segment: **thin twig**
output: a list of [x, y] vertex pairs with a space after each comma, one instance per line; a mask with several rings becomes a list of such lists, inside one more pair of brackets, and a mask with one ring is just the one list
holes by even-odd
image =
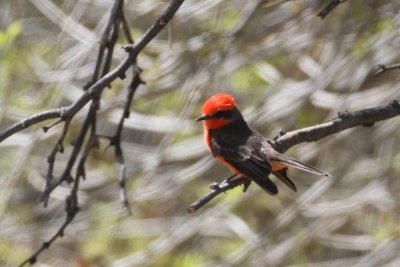
[[77, 178], [74, 182], [74, 186], [71, 190], [70, 195], [66, 198], [65, 203], [66, 218], [63, 224], [59, 229], [48, 241], [44, 242], [40, 248], [33, 254], [27, 259], [18, 266], [22, 267], [28, 264], [32, 265], [36, 263], [38, 257], [42, 252], [50, 247], [52, 243], [54, 243], [58, 238], [63, 237], [66, 227], [72, 222], [79, 210], [77, 192], [80, 180], [78, 175]]
[[332, 0], [324, 9], [319, 12], [317, 16], [318, 16], [322, 19], [323, 19], [330, 13], [340, 4], [345, 2], [348, 0]]
[[140, 84], [144, 84], [140, 76], [141, 69], [135, 65], [133, 69], [134, 75], [130, 84], [128, 88], [127, 98], [124, 109], [123, 114], [120, 119], [120, 121], [115, 136], [115, 140], [114, 144], [115, 148], [115, 153], [120, 169], [119, 175], [118, 177], [120, 189], [120, 196], [121, 202], [127, 210], [129, 214], [133, 214], [132, 213], [127, 195], [126, 184], [126, 170], [124, 157], [122, 148], [121, 147], [121, 140], [124, 123], [125, 119], [129, 118], [130, 114], [130, 107], [135, 93]]
[[[70, 123], [70, 119], [69, 119], [64, 122], [64, 125], [63, 130], [61, 135], [57, 141], [56, 144], [50, 154], [47, 158], [48, 165], [48, 169], [47, 173], [46, 178], [45, 192], [50, 189], [53, 178], [53, 174], [54, 166], [56, 158], [56, 154], [59, 152], [62, 153], [64, 152], [64, 148], [63, 143], [64, 141], [69, 128]], [[44, 198], [43, 201], [45, 207], [47, 207], [48, 202], [48, 198]]]
[[[88, 142], [86, 143], [84, 151], [85, 156], [82, 157], [78, 167], [79, 170], [84, 173], [84, 165], [90, 151], [97, 139], [96, 134], [96, 130], [97, 112], [99, 108], [101, 95], [104, 89], [104, 88], [94, 95], [84, 123], [76, 140], [73, 142], [74, 148], [71, 154], [67, 165], [62, 175], [55, 185], [50, 184], [53, 178], [53, 168], [57, 152], [63, 152], [59, 147], [63, 148], [63, 141], [66, 135], [70, 121], [73, 118], [70, 117], [66, 120], [63, 132], [55, 147], [48, 158], [49, 166], [46, 181], [46, 185], [42, 199], [45, 207], [47, 206], [50, 193], [59, 185], [64, 181], [71, 182], [73, 178], [71, 177], [70, 172], [76, 161], [77, 157], [80, 152], [86, 135], [90, 127], [92, 129], [92, 133]], [[99, 52], [92, 81], [87, 84], [92, 84], [96, 82], [101, 68], [102, 66], [101, 75], [103, 76], [109, 72], [111, 66], [113, 51], [113, 49], [117, 41], [119, 29], [121, 22], [121, 14], [123, 11], [123, 0], [119, 0], [114, 4], [108, 24], [105, 31], [102, 36], [102, 41], [100, 45]], [[85, 91], [88, 88], [84, 88]]]
[[[121, 145], [121, 140], [124, 122], [125, 118], [128, 118], [130, 113], [130, 108], [133, 98], [134, 94], [136, 90], [140, 84], [145, 83], [140, 79], [140, 74], [141, 70], [136, 64], [136, 59], [135, 59], [132, 66], [133, 72], [133, 77], [131, 82], [128, 88], [128, 92], [124, 109], [123, 113], [120, 119], [114, 139], [110, 143], [115, 146], [115, 153], [117, 161], [119, 165], [118, 179], [119, 183], [120, 191], [120, 199], [123, 206], [127, 210], [128, 215], [132, 215], [132, 211], [127, 194], [126, 185], [126, 169], [123, 152]], [[127, 21], [124, 15], [123, 8], [120, 11], [120, 21], [119, 21], [122, 25], [125, 36], [130, 44], [133, 44], [134, 42], [129, 29]]]
[[294, 0], [264, 0], [262, 1], [261, 2], [261, 3], [264, 8], [268, 8], [278, 5], [282, 4], [286, 2], [292, 1], [296, 1]]
[[89, 113], [81, 127], [79, 134], [74, 143], [74, 147], [70, 155], [69, 159], [65, 168], [62, 174], [56, 183], [50, 185], [46, 187], [42, 196], [41, 201], [43, 201], [44, 205], [47, 206], [48, 200], [50, 195], [52, 191], [60, 185], [63, 181], [71, 182], [73, 179], [71, 175], [71, 171], [78, 157], [78, 155], [81, 149], [87, 132], [93, 120], [92, 119], [94, 115], [95, 110], [90, 108]]
[[1, 131], [0, 132], [0, 143], [6, 139], [14, 134], [31, 126], [47, 120], [58, 118], [61, 118], [66, 111], [66, 108], [55, 108], [57, 109], [53, 109], [37, 113], [30, 116], [12, 125]]
[[119, 165], [119, 171], [118, 178], [120, 189], [120, 198], [121, 202], [126, 209], [129, 215], [132, 214], [131, 208], [129, 202], [127, 195], [126, 184], [126, 169], [123, 151], [121, 145], [122, 133], [125, 119], [129, 118], [130, 114], [130, 107], [135, 93], [140, 84], [144, 84], [140, 76], [141, 70], [136, 64], [133, 68], [134, 75], [128, 89], [126, 100], [123, 112], [120, 118], [115, 134], [112, 136], [101, 136], [110, 140], [110, 146], [114, 146], [115, 150], [115, 154], [117, 161]]
[[86, 177], [85, 164], [90, 152], [92, 148], [97, 147], [98, 147], [99, 143], [98, 141], [98, 137], [96, 133], [96, 123], [92, 123], [91, 126], [91, 130], [89, 139], [87, 143], [81, 156], [81, 158], [77, 166], [77, 170], [76, 174], [77, 178], [79, 176], [83, 178], [85, 181]]
[[[238, 186], [248, 184], [250, 180], [246, 178], [242, 177], [236, 178], [238, 179], [232, 179], [238, 174], [235, 174], [227, 178], [221, 183], [220, 184], [214, 183], [209, 186], [211, 190], [211, 191], [190, 205], [188, 206], [187, 211], [189, 213], [193, 213], [199, 209], [221, 193], [225, 192]], [[246, 185], [245, 188], [246, 190]]]
[[380, 64], [379, 66], [378, 64], [378, 69], [375, 74], [375, 76], [378, 76], [387, 71], [396, 69], [400, 69], [400, 64], [396, 64], [385, 66], [387, 65]]
[[[106, 59], [103, 63], [103, 59], [106, 49], [110, 50], [110, 47], [114, 47], [115, 41], [113, 44], [110, 38], [110, 33], [116, 30], [119, 26], [119, 20], [121, 16], [120, 14], [123, 9], [124, 0], [118, 0], [114, 5], [111, 12], [110, 17], [105, 30], [102, 35], [96, 63], [95, 70], [93, 74], [92, 79], [89, 83], [85, 85], [84, 89], [86, 90], [98, 80], [101, 68], [103, 67], [103, 72], [102, 70], [103, 75], [107, 72], [109, 71], [110, 67], [110, 63], [110, 59]], [[108, 63], [108, 67], [104, 66]], [[108, 55], [113, 54], [109, 52]]]
[[[269, 143], [279, 152], [283, 153], [293, 146], [305, 142], [313, 142], [328, 136], [350, 128], [359, 126], [370, 127], [374, 125], [374, 123], [391, 118], [395, 117], [400, 115], [400, 101], [395, 100], [388, 104], [356, 111], [339, 113], [338, 117], [332, 119], [325, 123], [285, 133]], [[211, 191], [199, 199], [188, 207], [187, 210], [191, 214], [203, 206], [215, 197], [220, 194], [243, 184], [244, 184], [244, 181], [236, 179], [227, 184], [226, 181], [213, 186]]]

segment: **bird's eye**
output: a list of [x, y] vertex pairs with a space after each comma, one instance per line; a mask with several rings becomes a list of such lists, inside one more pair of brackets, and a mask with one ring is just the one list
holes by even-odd
[[218, 111], [211, 117], [216, 118], [223, 118], [228, 119], [232, 117], [232, 111], [226, 110], [220, 110]]

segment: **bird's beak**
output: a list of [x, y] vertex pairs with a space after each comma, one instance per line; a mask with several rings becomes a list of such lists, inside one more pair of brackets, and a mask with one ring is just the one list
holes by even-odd
[[210, 118], [212, 118], [208, 115], [203, 115], [195, 119], [195, 121], [201, 121], [206, 120]]

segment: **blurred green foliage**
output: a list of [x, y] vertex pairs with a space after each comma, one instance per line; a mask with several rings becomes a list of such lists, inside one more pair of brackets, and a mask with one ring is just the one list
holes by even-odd
[[[80, 212], [64, 234], [69, 238], [57, 240], [38, 260], [49, 266], [73, 266], [75, 259], [82, 258], [91, 266], [116, 266], [125, 260], [125, 266], [171, 266], [175, 267], [228, 265], [233, 266], [340, 266], [332, 261], [370, 258], [379, 246], [400, 237], [399, 214], [400, 170], [399, 119], [378, 123], [370, 128], [352, 129], [314, 143], [300, 145], [287, 153], [331, 173], [332, 177], [325, 179], [294, 171], [289, 172], [299, 189], [295, 194], [278, 181], [279, 195], [272, 198], [253, 184], [245, 195], [240, 187], [220, 195], [194, 214], [185, 213], [188, 205], [209, 191], [208, 184], [220, 181], [231, 173], [223, 167], [208, 161], [211, 157], [201, 143], [202, 125], [193, 121], [200, 113], [201, 103], [212, 94], [221, 90], [232, 93], [250, 120], [269, 138], [280, 129], [290, 131], [327, 121], [341, 111], [358, 109], [387, 103], [399, 98], [398, 73], [393, 72], [377, 78], [372, 75], [377, 65], [400, 61], [398, 50], [399, 26], [395, 16], [400, 7], [396, 1], [346, 1], [321, 21], [316, 15], [323, 6], [323, 1], [292, 1], [272, 7], [259, 6], [253, 11], [246, 1], [190, 1], [184, 4], [172, 22], [137, 58], [146, 83], [138, 88], [131, 109], [142, 117], [138, 122], [133, 112], [122, 134], [128, 190], [134, 213], [128, 218], [118, 201], [119, 190], [117, 178], [121, 170], [115, 160], [114, 149], [106, 138], [100, 138], [99, 148], [92, 151], [86, 165], [87, 176], [79, 191]], [[88, 41], [75, 22], [99, 38], [106, 24], [110, 3], [99, 1], [57, 1], [48, 1], [47, 6], [37, 1], [0, 2], [0, 57], [1, 130], [18, 120], [38, 111], [69, 105], [83, 93], [79, 89], [91, 79], [96, 59], [99, 39]], [[38, 205], [48, 166], [47, 158], [62, 130], [62, 123], [45, 134], [36, 130], [50, 121], [19, 133], [0, 145], [0, 211], [0, 266], [15, 266], [27, 257], [55, 232], [58, 224], [64, 220], [64, 200], [72, 186], [67, 184], [51, 198], [48, 210]], [[97, 123], [99, 135], [112, 135], [117, 127], [110, 114], [121, 114], [130, 72], [126, 80], [118, 80], [104, 91]], [[126, 1], [126, 15], [136, 40], [161, 13], [167, 2], [146, 1]], [[65, 141], [65, 152], [56, 156], [55, 179], [63, 172], [85, 114], [84, 110], [77, 114]], [[115, 49], [113, 67], [127, 55], [120, 47], [127, 42], [121, 37]], [[171, 120], [172, 129], [162, 132], [163, 125], [148, 125], [154, 118]], [[352, 240], [352, 236], [369, 237], [372, 245], [370, 249]], [[398, 261], [398, 254], [380, 261], [381, 265]], [[243, 30], [235, 36], [229, 35], [244, 20]], [[344, 243], [337, 242], [336, 235], [350, 237]], [[370, 191], [361, 191], [368, 185]], [[260, 71], [261, 64], [268, 65]]]

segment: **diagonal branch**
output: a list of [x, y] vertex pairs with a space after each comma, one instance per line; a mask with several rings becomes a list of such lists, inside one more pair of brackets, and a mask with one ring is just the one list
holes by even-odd
[[318, 16], [322, 19], [323, 19], [330, 13], [340, 4], [345, 2], [348, 0], [331, 0], [331, 1], [323, 10], [318, 13]]
[[57, 109], [53, 109], [37, 113], [30, 116], [12, 125], [1, 131], [0, 132], [0, 143], [6, 139], [14, 134], [31, 126], [47, 120], [64, 117], [65, 115], [66, 108], [55, 108]]
[[78, 177], [74, 180], [74, 184], [70, 192], [70, 194], [65, 200], [65, 205], [66, 217], [64, 222], [58, 230], [48, 241], [44, 242], [40, 248], [27, 259], [18, 266], [22, 267], [28, 264], [32, 265], [36, 263], [38, 257], [43, 251], [47, 249], [59, 238], [64, 236], [64, 232], [67, 227], [73, 220], [80, 209], [78, 205], [78, 191], [80, 179], [79, 175], [76, 176]]
[[43, 201], [45, 207], [47, 206], [49, 197], [52, 191], [60, 185], [64, 181], [70, 182], [74, 181], [71, 175], [71, 171], [77, 159], [85, 138], [87, 132], [92, 122], [92, 119], [94, 115], [95, 110], [89, 109], [89, 113], [82, 126], [79, 134], [74, 143], [74, 147], [70, 155], [69, 159], [65, 168], [60, 178], [53, 184], [50, 183], [48, 178], [44, 192], [42, 196], [41, 201]]
[[386, 65], [380, 64], [379, 66], [378, 64], [378, 69], [375, 74], [375, 76], [378, 76], [383, 73], [387, 71], [396, 69], [400, 69], [400, 64]]
[[236, 179], [232, 179], [237, 176], [237, 174], [233, 174], [233, 175], [227, 178], [221, 183], [220, 184], [214, 183], [209, 186], [211, 190], [211, 191], [199, 199], [195, 202], [188, 206], [187, 211], [189, 213], [193, 213], [199, 209], [218, 195], [227, 191], [241, 185], [245, 185], [243, 192], [244, 191], [246, 190], [246, 184], [249, 185], [250, 180], [244, 177], [240, 177]]
[[[283, 153], [293, 146], [305, 142], [313, 142], [328, 136], [342, 131], [351, 128], [359, 126], [372, 127], [377, 122], [398, 116], [400, 115], [400, 101], [395, 100], [388, 104], [360, 110], [352, 112], [347, 112], [339, 113], [337, 117], [330, 120], [330, 121], [317, 125], [281, 134], [280, 136], [276, 137], [274, 141], [271, 141], [271, 145], [280, 152]], [[229, 190], [241, 185], [245, 184], [245, 180], [239, 178], [231, 181], [224, 181], [218, 185], [213, 185], [210, 192], [199, 199], [188, 207], [187, 210], [191, 214], [206, 204], [218, 195]]]
[[79, 210], [77, 194], [77, 190], [79, 185], [79, 177], [74, 181], [74, 185], [71, 191], [69, 196], [66, 198], [65, 203], [66, 218], [63, 224], [58, 230], [48, 241], [44, 242], [40, 248], [33, 254], [27, 259], [18, 266], [22, 267], [28, 264], [32, 265], [36, 263], [38, 257], [42, 252], [50, 247], [52, 243], [54, 243], [59, 237], [63, 237], [66, 227], [72, 222]]
[[397, 99], [388, 104], [370, 108], [368, 108], [352, 112], [344, 111], [346, 112], [339, 113], [337, 117], [330, 120], [330, 121], [317, 125], [286, 133], [281, 136], [274, 142], [274, 146], [278, 151], [282, 153], [286, 151], [291, 147], [300, 143], [307, 142], [313, 142], [328, 136], [342, 131], [351, 128], [358, 126], [371, 127], [377, 122], [398, 116], [400, 115], [400, 103]]
[[262, 0], [261, 3], [264, 8], [268, 8], [273, 7], [277, 5], [283, 4], [283, 3], [291, 1], [296, 1], [294, 0]]

